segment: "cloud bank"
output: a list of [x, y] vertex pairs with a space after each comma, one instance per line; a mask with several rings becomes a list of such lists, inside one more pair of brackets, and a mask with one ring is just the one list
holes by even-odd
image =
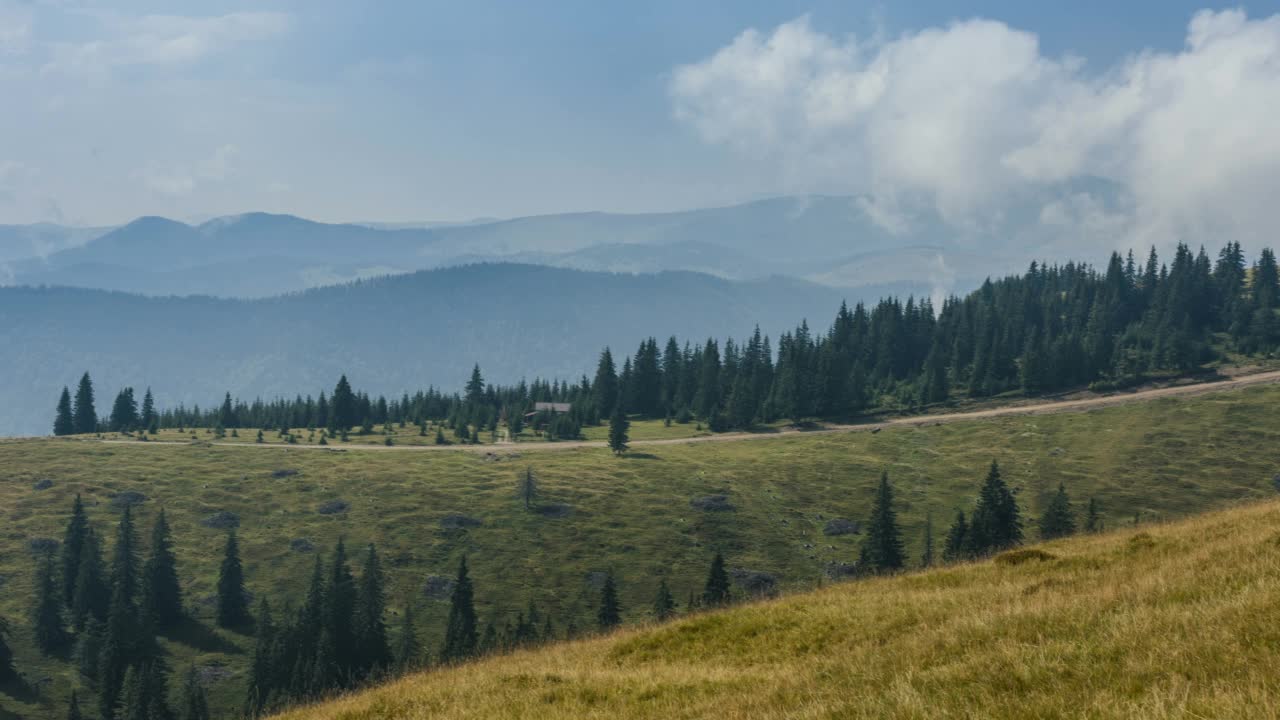
[[1280, 15], [1252, 20], [1243, 11], [1201, 12], [1190, 19], [1184, 47], [1175, 52], [1138, 51], [1113, 67], [1092, 68], [1076, 57], [1046, 57], [1036, 35], [990, 19], [965, 21], [890, 38], [835, 37], [815, 30], [805, 16], [766, 33], [749, 29], [707, 59], [675, 69], [669, 88], [675, 116], [707, 140], [775, 167], [789, 189], [858, 193], [872, 217], [889, 229], [903, 231], [925, 212], [939, 216], [954, 227], [989, 230], [1026, 215], [1048, 236], [1087, 238], [1117, 246], [1160, 244], [1181, 240], [1217, 245], [1227, 237], [1258, 245], [1275, 242], [1280, 178]]

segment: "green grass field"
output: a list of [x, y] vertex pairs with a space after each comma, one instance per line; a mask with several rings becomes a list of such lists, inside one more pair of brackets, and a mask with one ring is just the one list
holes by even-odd
[[[860, 536], [827, 537], [822, 531], [829, 518], [863, 519], [880, 472], [887, 469], [897, 488], [900, 515], [911, 556], [918, 557], [924, 517], [932, 513], [939, 540], [957, 507], [968, 508], [990, 460], [998, 459], [1031, 518], [1061, 480], [1079, 506], [1096, 496], [1111, 528], [1167, 520], [1276, 494], [1271, 479], [1280, 471], [1280, 387], [1269, 386], [1182, 399], [1171, 398], [1080, 413], [1000, 418], [861, 433], [779, 437], [766, 440], [644, 447], [622, 459], [596, 448], [549, 452], [505, 446], [488, 453], [400, 453], [248, 448], [137, 443], [111, 445], [55, 439], [0, 442], [0, 577], [0, 613], [16, 622], [19, 667], [33, 680], [47, 679], [39, 696], [0, 692], [0, 717], [53, 718], [76, 679], [69, 665], [36, 657], [25, 626], [32, 581], [31, 539], [60, 537], [72, 496], [81, 491], [100, 530], [113, 532], [112, 494], [133, 490], [147, 496], [137, 512], [144, 531], [161, 506], [170, 514], [188, 606], [206, 625], [224, 531], [202, 527], [200, 520], [223, 510], [238, 514], [249, 589], [277, 601], [299, 598], [314, 555], [290, 549], [294, 540], [307, 540], [326, 553], [340, 536], [352, 547], [376, 541], [387, 565], [391, 605], [397, 610], [412, 598], [427, 645], [436, 647], [448, 604], [423, 596], [427, 576], [450, 576], [464, 552], [471, 560], [481, 621], [507, 619], [533, 599], [563, 627], [569, 619], [586, 628], [596, 608], [596, 573], [615, 572], [628, 620], [644, 620], [658, 577], [667, 576], [679, 601], [701, 586], [712, 553], [723, 551], [731, 567], [772, 574], [783, 592], [820, 585], [828, 564], [855, 560]], [[200, 643], [165, 642], [174, 665], [221, 666], [230, 672], [209, 686], [212, 698], [224, 708], [239, 704], [247, 654], [216, 647], [218, 637], [243, 650], [251, 639], [212, 631]], [[516, 476], [528, 466], [539, 476], [546, 512], [526, 512], [516, 497]], [[709, 512], [690, 506], [692, 498], [724, 494], [734, 511]], [[441, 519], [459, 512], [482, 522], [468, 529], [444, 529]], [[317, 509], [333, 499], [348, 503], [348, 511], [326, 516]], [[48, 489], [33, 489], [41, 479], [53, 480]]]
[[1274, 619], [1280, 588], [1280, 502], [1273, 500], [1170, 524], [1074, 538], [1004, 554], [989, 561], [852, 584], [688, 618], [669, 624], [501, 656], [468, 665], [410, 676], [380, 688], [286, 714], [285, 720], [423, 720], [439, 718], [865, 718], [869, 719], [978, 718], [1252, 719], [1280, 717], [1280, 678], [1274, 670], [1280, 630]]

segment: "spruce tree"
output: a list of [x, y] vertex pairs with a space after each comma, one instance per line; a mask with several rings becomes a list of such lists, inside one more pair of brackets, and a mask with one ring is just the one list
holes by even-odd
[[618, 401], [619, 391], [619, 382], [615, 367], [610, 350], [606, 347], [602, 352], [599, 360], [596, 375], [591, 387], [592, 395], [599, 418], [611, 417]]
[[357, 603], [357, 589], [355, 580], [348, 565], [344, 540], [339, 537], [330, 568], [330, 575], [326, 589], [324, 625], [325, 634], [332, 644], [334, 668], [337, 674], [333, 679], [337, 682], [348, 682], [358, 666], [355, 630], [352, 625]]
[[660, 622], [668, 620], [675, 614], [676, 604], [668, 585], [667, 581], [664, 577], [660, 582], [654, 601], [653, 611], [655, 619]]
[[954, 562], [964, 558], [968, 555], [969, 541], [969, 527], [963, 511], [957, 511], [956, 517], [945, 538], [943, 553], [943, 560], [947, 562]]
[[182, 686], [177, 715], [177, 720], [210, 720], [211, 716], [205, 691], [201, 684], [194, 663], [189, 668]]
[[[419, 664], [422, 652], [422, 648], [417, 633], [414, 617], [412, 602], [408, 602], [405, 606], [400, 628], [399, 639], [395, 653], [395, 661], [397, 668], [401, 671], [412, 669]], [[488, 630], [493, 630], [491, 623]]]
[[477, 642], [476, 619], [472, 586], [465, 555], [460, 562], [452, 593], [449, 613], [444, 641], [440, 654], [441, 661], [448, 663], [466, 659], [475, 653]]
[[618, 626], [621, 621], [621, 608], [613, 575], [610, 571], [606, 576], [604, 584], [602, 588], [600, 604], [597, 614], [597, 622], [600, 629], [606, 631]]
[[1085, 527], [1087, 532], [1092, 533], [1102, 530], [1102, 522], [1096, 498], [1090, 498], [1087, 511]]
[[158, 416], [155, 407], [153, 395], [150, 386], [145, 391], [143, 402], [141, 408], [140, 419], [141, 427], [153, 433], [157, 430]]
[[109, 612], [99, 649], [97, 670], [99, 710], [103, 720], [114, 720], [117, 715], [117, 704], [121, 697], [127, 673], [138, 658], [139, 631], [135, 609], [119, 574], [113, 585]]
[[1022, 543], [1023, 535], [1020, 513], [1015, 497], [1002, 478], [997, 461], [993, 461], [981, 491], [970, 521], [967, 543], [967, 550], [976, 557], [1002, 550]]
[[116, 541], [112, 551], [111, 582], [113, 593], [119, 592], [125, 603], [132, 608], [137, 600], [139, 580], [137, 541], [133, 523], [131, 507], [127, 504], [123, 510], [117, 528]]
[[106, 581], [103, 560], [97, 533], [89, 526], [85, 534], [75, 581], [75, 590], [70, 607], [73, 628], [78, 632], [82, 631], [89, 622], [104, 623], [108, 616], [111, 591]]
[[710, 607], [725, 605], [730, 601], [731, 595], [730, 579], [727, 572], [724, 557], [718, 551], [713, 558], [701, 598], [703, 606]]
[[330, 426], [332, 430], [343, 431], [348, 431], [359, 422], [358, 411], [356, 404], [356, 398], [345, 375], [342, 375], [333, 392], [330, 403]]
[[1040, 521], [1040, 533], [1042, 538], [1046, 540], [1067, 536], [1076, 533], [1076, 523], [1064, 485], [1060, 483], [1058, 489], [1046, 507]]
[[871, 510], [867, 534], [862, 547], [862, 557], [866, 564], [866, 570], [873, 572], [891, 572], [901, 569], [904, 565], [904, 550], [893, 504], [893, 492], [886, 471], [880, 480]]
[[392, 658], [384, 619], [385, 607], [384, 579], [375, 547], [371, 543], [367, 549], [360, 579], [358, 595], [355, 609], [354, 626], [356, 653], [359, 663], [356, 668], [358, 676], [362, 677], [382, 672], [391, 664]]
[[13, 662], [14, 656], [12, 650], [8, 644], [8, 639], [10, 635], [10, 628], [8, 622], [2, 617], [0, 617], [0, 682], [7, 682], [17, 677], [17, 672]]
[[250, 666], [244, 714], [250, 717], [256, 717], [262, 713], [270, 701], [276, 688], [275, 679], [279, 670], [272, 665], [277, 659], [277, 633], [268, 600], [264, 597], [260, 602], [255, 619], [255, 644]]
[[934, 544], [932, 514], [928, 513], [926, 517], [926, 521], [923, 533], [922, 544], [923, 548], [920, 561], [921, 568], [927, 568], [932, 567], [934, 563]]
[[54, 436], [62, 436], [74, 434], [75, 428], [71, 397], [68, 388], [64, 386], [57, 404], [53, 432]]
[[622, 403], [618, 402], [610, 419], [608, 443], [610, 448], [614, 454], [620, 456], [628, 450], [628, 433], [630, 422], [623, 411]]
[[250, 618], [245, 595], [243, 569], [239, 554], [237, 537], [234, 530], [229, 533], [224, 548], [224, 557], [221, 563], [216, 595], [216, 621], [219, 626], [225, 628], [241, 627], [247, 624]]
[[80, 380], [75, 398], [75, 403], [73, 413], [73, 422], [75, 434], [91, 434], [96, 432], [98, 423], [94, 402], [94, 392], [92, 382], [87, 371]]
[[171, 628], [179, 622], [183, 615], [181, 590], [176, 569], [176, 559], [172, 550], [172, 541], [165, 513], [162, 508], [157, 517], [152, 533], [150, 555], [144, 564], [142, 586], [143, 596], [141, 606], [144, 620], [162, 629]]
[[68, 520], [60, 550], [61, 586], [63, 601], [69, 608], [75, 599], [76, 579], [79, 569], [86, 536], [90, 532], [86, 513], [80, 494], [77, 493], [74, 500], [71, 515]]
[[84, 718], [80, 708], [79, 700], [77, 691], [73, 690], [71, 694], [68, 706], [67, 720], [84, 720]]
[[35, 580], [36, 600], [32, 613], [33, 634], [38, 648], [46, 655], [54, 654], [65, 647], [69, 639], [63, 624], [62, 609], [62, 595], [57, 583], [53, 556], [52, 552], [46, 552], [38, 562]]

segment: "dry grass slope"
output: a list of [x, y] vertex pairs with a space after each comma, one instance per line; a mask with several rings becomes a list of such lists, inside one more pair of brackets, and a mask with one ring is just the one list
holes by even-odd
[[282, 716], [288, 720], [363, 720], [377, 718], [1039, 718], [1280, 718], [1280, 675], [1275, 671], [1280, 631], [1280, 502], [1268, 501], [1165, 525], [1049, 543], [1037, 562], [989, 562], [846, 585], [586, 641], [575, 642], [411, 677], [384, 687]]

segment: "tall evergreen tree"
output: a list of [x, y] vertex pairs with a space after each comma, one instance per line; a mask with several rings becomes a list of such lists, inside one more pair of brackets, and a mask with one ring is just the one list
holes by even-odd
[[280, 670], [274, 666], [275, 662], [284, 660], [284, 653], [277, 655], [277, 631], [268, 601], [265, 597], [260, 601], [255, 620], [255, 644], [250, 666], [244, 714], [250, 717], [256, 717], [261, 714], [270, 702], [277, 687], [276, 679]]
[[95, 407], [95, 400], [92, 382], [87, 371], [80, 380], [75, 398], [75, 404], [73, 412], [73, 422], [76, 434], [90, 434], [96, 432], [98, 423]]
[[158, 420], [158, 415], [155, 408], [154, 398], [150, 387], [146, 388], [140, 414], [140, 423], [142, 428], [148, 430], [152, 431], [156, 429]]
[[601, 598], [597, 616], [597, 623], [601, 630], [610, 630], [621, 623], [621, 608], [617, 592], [617, 588], [611, 571], [606, 576], [601, 592]]
[[713, 558], [701, 598], [703, 606], [714, 607], [725, 605], [731, 600], [731, 587], [723, 555], [718, 551]]
[[359, 663], [356, 669], [358, 676], [363, 677], [381, 672], [391, 665], [392, 659], [384, 617], [385, 607], [384, 579], [375, 546], [370, 543], [366, 552], [361, 575], [354, 619], [356, 654]]
[[143, 619], [161, 629], [173, 627], [180, 621], [183, 615], [181, 590], [176, 569], [176, 559], [173, 552], [169, 526], [163, 508], [158, 515], [152, 532], [150, 553], [143, 567], [141, 611]]
[[1040, 533], [1042, 538], [1046, 540], [1067, 536], [1075, 533], [1076, 529], [1075, 519], [1070, 506], [1070, 502], [1064, 486], [1061, 482], [1058, 489], [1047, 505], [1040, 520]]
[[862, 547], [862, 559], [866, 565], [866, 569], [873, 572], [891, 572], [901, 569], [904, 565], [904, 550], [893, 504], [893, 492], [888, 477], [887, 472], [883, 472], [872, 505], [867, 534]]
[[345, 375], [342, 375], [335, 387], [330, 402], [330, 428], [337, 431], [348, 431], [362, 420], [358, 415], [355, 396]]
[[98, 536], [91, 527], [87, 527], [80, 553], [79, 566], [76, 571], [73, 597], [70, 605], [72, 625], [76, 632], [82, 632], [90, 622], [104, 623], [108, 616], [111, 592], [105, 578], [104, 565]]
[[477, 642], [476, 617], [475, 613], [473, 591], [465, 556], [461, 559], [451, 598], [451, 602], [444, 642], [440, 654], [441, 660], [446, 663], [455, 662], [470, 657], [475, 653]]
[[224, 548], [224, 557], [221, 564], [217, 583], [216, 602], [216, 622], [221, 627], [228, 628], [245, 626], [250, 620], [249, 612], [245, 595], [243, 569], [239, 553], [237, 536], [233, 529], [228, 535]]
[[69, 638], [64, 627], [62, 615], [62, 595], [57, 583], [53, 556], [52, 552], [47, 552], [38, 562], [35, 582], [36, 600], [32, 613], [33, 634], [38, 648], [47, 655], [58, 652], [66, 646]]
[[219, 412], [219, 418], [218, 423], [224, 428], [229, 429], [238, 428], [240, 424], [230, 393], [227, 392]]
[[599, 418], [612, 417], [619, 397], [619, 383], [615, 365], [610, 350], [606, 347], [602, 352], [598, 362], [597, 370], [592, 387], [592, 395], [595, 403]]
[[1085, 527], [1086, 531], [1092, 533], [1102, 530], [1102, 522], [1096, 498], [1090, 498], [1087, 510]]
[[661, 622], [669, 619], [675, 614], [676, 604], [673, 596], [668, 585], [667, 581], [664, 577], [660, 582], [654, 601], [653, 611], [655, 619]]
[[481, 374], [478, 364], [473, 366], [473, 370], [465, 388], [467, 402], [472, 405], [478, 405], [483, 402], [485, 387], [485, 383]]
[[610, 419], [608, 443], [611, 450], [615, 455], [622, 456], [628, 449], [628, 434], [630, 423], [623, 410], [622, 403], [618, 402]]
[[405, 606], [400, 628], [399, 637], [395, 653], [395, 663], [398, 669], [402, 671], [408, 670], [417, 666], [421, 660], [422, 648], [418, 635], [414, 618], [413, 603], [409, 602]]
[[119, 592], [132, 611], [138, 597], [139, 577], [137, 540], [130, 505], [125, 505], [118, 523], [111, 568], [111, 583], [113, 592]]
[[10, 628], [8, 622], [2, 617], [0, 617], [0, 682], [6, 682], [17, 677], [17, 672], [13, 661], [14, 655], [11, 648], [8, 644], [8, 639], [10, 636]]
[[86, 536], [90, 531], [86, 512], [80, 495], [78, 492], [74, 498], [71, 515], [68, 520], [60, 550], [61, 584], [63, 602], [70, 608], [74, 600], [77, 577]]
[[64, 385], [56, 409], [56, 414], [53, 429], [53, 435], [58, 436], [72, 435], [75, 431], [75, 428], [71, 397], [68, 388]]
[[332, 682], [343, 683], [351, 682], [359, 664], [355, 629], [352, 624], [356, 609], [358, 592], [355, 580], [348, 565], [344, 539], [338, 538], [330, 568], [330, 575], [325, 594], [324, 634], [332, 644], [334, 677]]
[[943, 555], [944, 561], [953, 562], [967, 557], [969, 552], [969, 527], [963, 511], [957, 511], [957, 515], [946, 536], [944, 544]]
[[1023, 535], [1020, 513], [1015, 497], [1002, 478], [997, 461], [993, 461], [981, 491], [970, 521], [967, 542], [969, 553], [979, 556], [1002, 550], [1021, 543]]
[[[99, 711], [104, 720], [115, 720], [127, 674], [138, 659], [139, 631], [135, 608], [128, 592], [123, 574], [116, 574], [113, 579], [110, 607], [98, 654], [97, 672]], [[134, 679], [134, 692], [140, 692], [139, 687], [140, 680]]]
[[110, 429], [115, 432], [128, 432], [136, 429], [139, 425], [138, 407], [134, 395], [133, 388], [127, 387], [119, 392], [114, 402], [110, 418]]
[[177, 720], [210, 720], [211, 716], [205, 690], [201, 684], [194, 664], [192, 664], [187, 671], [182, 687], [177, 715]]
[[67, 716], [66, 715], [67, 720], [84, 720], [82, 712], [80, 708], [79, 700], [77, 691], [73, 690], [69, 700]]

